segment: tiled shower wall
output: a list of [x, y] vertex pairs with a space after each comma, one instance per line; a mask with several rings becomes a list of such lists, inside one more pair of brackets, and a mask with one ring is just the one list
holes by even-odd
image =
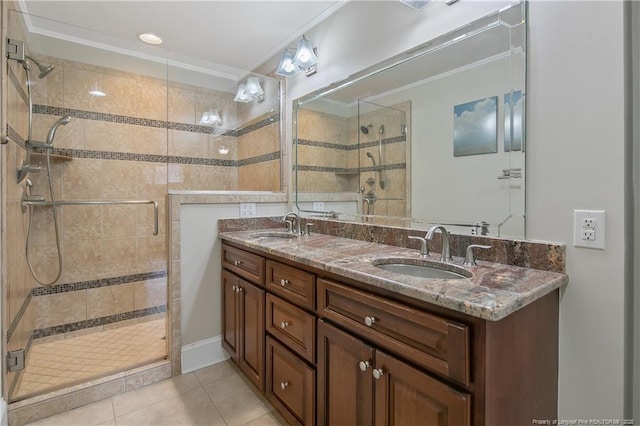
[[[397, 110], [404, 111], [408, 121], [410, 114], [410, 103], [395, 105], [393, 110], [385, 108], [353, 117], [347, 118], [307, 109], [299, 109], [298, 114], [298, 155], [297, 178], [298, 191], [302, 193], [341, 192], [358, 192], [361, 186], [365, 188], [365, 193], [374, 188], [378, 199], [374, 208], [374, 214], [389, 216], [410, 216], [410, 175], [407, 166], [410, 155], [410, 137], [401, 133], [401, 124], [409, 124]], [[384, 190], [379, 186], [378, 129], [381, 122], [386, 126], [382, 141], [384, 156], [383, 172], [386, 184]], [[367, 135], [359, 134], [359, 125], [373, 123]], [[366, 152], [372, 152], [378, 168], [374, 169], [371, 160], [366, 156]], [[370, 176], [376, 181], [376, 187], [369, 186], [365, 181]]]
[[[166, 198], [168, 190], [280, 190], [280, 171], [279, 114], [271, 113], [239, 127], [235, 121], [237, 105], [232, 94], [52, 57], [31, 55], [43, 63], [56, 65], [56, 69], [44, 79], [37, 79], [37, 71], [32, 72], [32, 92], [34, 108], [33, 140], [44, 141], [52, 124], [63, 115], [71, 115], [71, 123], [59, 128], [54, 143], [52, 170], [56, 200], [111, 200], [124, 199], [153, 200], [159, 203], [159, 236], [153, 236], [153, 211], [151, 205], [67, 206], [58, 208], [59, 232], [64, 260], [62, 277], [54, 286], [43, 288], [37, 285], [28, 271], [25, 258], [25, 245], [28, 216], [20, 204], [25, 184], [16, 184], [17, 169], [26, 156], [27, 120], [26, 83], [23, 68], [15, 61], [8, 61], [8, 73], [4, 79], [7, 96], [7, 131], [11, 138], [6, 150], [3, 178], [5, 188], [7, 230], [5, 239], [7, 307], [4, 312], [10, 350], [29, 347], [31, 339], [164, 312], [166, 304]], [[53, 220], [50, 208], [33, 208], [31, 258], [35, 269], [44, 280], [52, 280], [57, 269]], [[28, 176], [33, 182], [32, 194], [44, 194], [49, 199], [44, 156], [32, 156], [32, 163], [43, 166], [43, 173]], [[219, 110], [223, 120], [223, 129], [198, 125], [202, 111]], [[20, 22], [16, 18], [10, 24], [11, 37], [25, 40]], [[90, 97], [88, 91], [97, 88], [108, 94], [104, 97]], [[229, 153], [220, 153], [225, 146]]]

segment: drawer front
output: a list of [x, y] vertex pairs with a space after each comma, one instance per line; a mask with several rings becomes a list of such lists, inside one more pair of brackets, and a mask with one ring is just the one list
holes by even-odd
[[299, 358], [271, 338], [267, 336], [267, 384], [266, 395], [268, 400], [274, 405], [290, 424], [313, 425], [315, 417], [315, 371]]
[[422, 366], [466, 385], [470, 383], [470, 334], [468, 326], [445, 318], [423, 312], [411, 307], [330, 281], [318, 279], [318, 312], [320, 316], [331, 320], [393, 352]]
[[266, 327], [267, 331], [277, 338], [289, 348], [313, 364], [315, 361], [315, 340], [316, 331], [315, 316], [314, 316], [274, 295], [267, 293], [266, 302], [267, 306]]
[[300, 307], [311, 310], [315, 310], [315, 277], [314, 275], [286, 265], [271, 261], [267, 261], [266, 266], [267, 271], [266, 286], [268, 290], [278, 295], [284, 299]]
[[265, 259], [259, 256], [231, 246], [223, 244], [222, 251], [222, 259], [223, 267], [232, 271], [243, 278], [253, 283], [262, 287], [264, 286], [265, 266]]

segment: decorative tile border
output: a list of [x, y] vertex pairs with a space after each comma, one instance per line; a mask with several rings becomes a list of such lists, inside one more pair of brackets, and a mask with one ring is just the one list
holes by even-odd
[[[128, 116], [67, 108], [37, 104], [33, 106], [33, 113], [46, 115], [63, 116], [67, 115], [75, 118], [141, 126], [147, 127], [160, 128], [206, 134], [213, 134], [216, 129], [215, 127], [197, 125], [159, 120], [140, 118]], [[238, 137], [269, 125], [280, 121], [280, 114], [273, 114], [275, 115], [239, 129], [225, 131], [221, 136], [227, 136]]]
[[44, 287], [37, 287], [32, 289], [31, 294], [34, 296], [42, 296], [69, 292], [89, 289], [110, 286], [155, 279], [167, 277], [167, 271], [163, 270], [164, 271], [158, 271], [106, 278], [95, 280], [86, 281], [56, 285]]
[[254, 157], [243, 159], [237, 161], [237, 167], [261, 163], [264, 162], [280, 160], [281, 156], [281, 151], [277, 151], [275, 152], [266, 154]]
[[[309, 146], [332, 149], [351, 151], [364, 148], [373, 147], [377, 147], [379, 143], [378, 141], [373, 141], [351, 144], [344, 144], [328, 142], [323, 142], [305, 139], [297, 139], [298, 145], [305, 146]], [[397, 137], [386, 138], [382, 140], [382, 144], [385, 145], [397, 143], [406, 142], [406, 135], [396, 136]]]
[[384, 170], [397, 170], [406, 169], [406, 163], [398, 163], [394, 164], [388, 164], [381, 167], [377, 165], [375, 168], [371, 166], [367, 167], [353, 168], [344, 168], [332, 167], [318, 166], [296, 165], [293, 166], [293, 170], [302, 171], [338, 173], [349, 173], [368, 172]]
[[167, 312], [166, 311], [166, 305], [162, 305], [160, 306], [137, 310], [108, 316], [66, 324], [42, 329], [34, 330], [32, 335], [34, 339], [37, 339], [58, 334], [62, 334], [84, 329], [113, 323]]

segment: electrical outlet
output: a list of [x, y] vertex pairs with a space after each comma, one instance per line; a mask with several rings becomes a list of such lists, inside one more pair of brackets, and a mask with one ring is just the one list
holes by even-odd
[[322, 201], [315, 201], [313, 202], [312, 203], [312, 209], [313, 211], [317, 211], [324, 212], [325, 210], [325, 203]]
[[574, 246], [595, 249], [605, 250], [605, 210], [574, 210]]
[[243, 218], [254, 217], [257, 215], [256, 210], [256, 203], [240, 203], [240, 217]]

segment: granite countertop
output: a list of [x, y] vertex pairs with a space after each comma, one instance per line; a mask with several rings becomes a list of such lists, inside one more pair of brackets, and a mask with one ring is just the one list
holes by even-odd
[[[420, 262], [419, 251], [405, 248], [320, 234], [290, 238], [268, 237], [275, 229], [236, 232], [220, 232], [219, 237], [224, 240], [273, 255], [370, 285], [486, 320], [497, 321], [568, 283], [568, 276], [564, 274], [482, 261], [477, 261], [478, 265], [464, 268], [472, 274], [471, 278], [455, 279], [425, 279], [387, 271], [375, 266], [372, 262], [384, 258], [403, 258], [415, 263]], [[432, 253], [428, 260], [439, 261], [441, 253]], [[454, 265], [461, 266], [464, 259], [454, 257]]]

